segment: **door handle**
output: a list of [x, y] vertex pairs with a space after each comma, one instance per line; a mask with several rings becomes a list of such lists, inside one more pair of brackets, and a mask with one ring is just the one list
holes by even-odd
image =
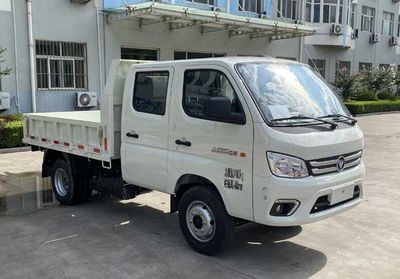
[[136, 139], [140, 137], [139, 136], [137, 133], [133, 133], [130, 132], [126, 133], [126, 135], [127, 137], [136, 138]]
[[178, 139], [174, 142], [178, 145], [182, 145], [190, 147], [191, 146], [191, 142], [190, 141], [186, 141]]

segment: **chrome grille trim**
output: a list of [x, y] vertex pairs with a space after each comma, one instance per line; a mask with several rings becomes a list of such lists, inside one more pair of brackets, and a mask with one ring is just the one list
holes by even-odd
[[353, 153], [343, 155], [339, 155], [337, 156], [324, 159], [313, 160], [308, 162], [309, 166], [310, 166], [310, 170], [313, 175], [320, 175], [329, 173], [338, 172], [337, 166], [336, 166], [338, 158], [342, 156], [344, 157], [346, 163], [343, 170], [345, 170], [356, 166], [360, 164], [361, 163], [362, 151], [358, 151]]

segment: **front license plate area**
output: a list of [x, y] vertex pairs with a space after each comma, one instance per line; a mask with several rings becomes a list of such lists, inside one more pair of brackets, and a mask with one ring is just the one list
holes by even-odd
[[330, 196], [330, 204], [333, 205], [340, 202], [347, 200], [352, 198], [354, 193], [354, 185], [349, 185], [351, 186], [347, 186], [339, 188], [333, 190], [331, 195]]

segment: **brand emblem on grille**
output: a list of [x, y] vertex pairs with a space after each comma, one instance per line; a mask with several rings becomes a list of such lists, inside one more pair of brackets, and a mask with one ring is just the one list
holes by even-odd
[[342, 156], [340, 156], [337, 161], [336, 166], [339, 172], [343, 170], [345, 166], [345, 158]]

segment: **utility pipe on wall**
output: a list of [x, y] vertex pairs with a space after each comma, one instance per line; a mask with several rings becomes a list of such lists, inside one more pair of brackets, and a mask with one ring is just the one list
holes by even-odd
[[28, 32], [28, 38], [29, 50], [30, 74], [30, 78], [32, 101], [32, 112], [36, 112], [36, 88], [34, 60], [34, 42], [33, 38], [32, 17], [32, 0], [26, 0], [27, 2], [27, 10]]
[[99, 15], [101, 11], [99, 7], [99, 1], [97, 1], [95, 2], [96, 12], [96, 19], [97, 37], [98, 57], [99, 76], [100, 94], [102, 97], [103, 91], [104, 82], [103, 75], [103, 69], [102, 71], [103, 66], [102, 55], [101, 40], [101, 36], [100, 15]]
[[20, 106], [20, 100], [19, 81], [19, 77], [18, 58], [17, 37], [16, 20], [15, 1], [12, 1], [12, 9], [13, 25], [14, 45], [14, 50], [15, 70], [15, 78], [16, 94], [16, 98], [17, 100], [16, 105], [18, 113], [22, 112], [21, 111]]

